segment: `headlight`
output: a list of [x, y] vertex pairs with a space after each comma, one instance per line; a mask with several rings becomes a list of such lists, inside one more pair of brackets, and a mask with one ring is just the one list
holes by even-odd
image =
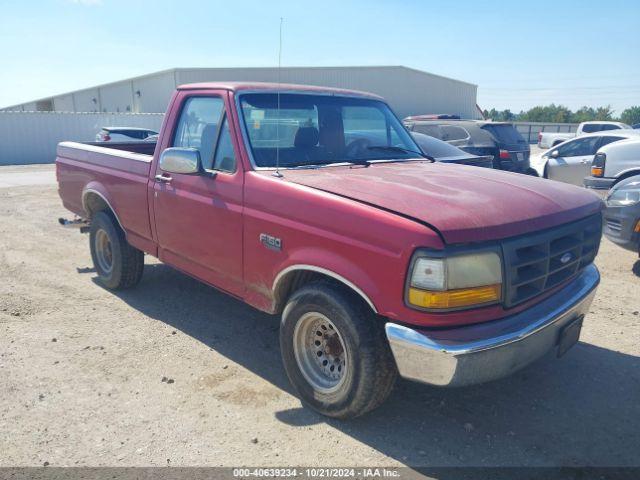
[[407, 301], [411, 306], [427, 309], [456, 309], [499, 302], [501, 298], [502, 270], [500, 256], [494, 252], [473, 253], [440, 258], [431, 257], [420, 253], [415, 256], [410, 271], [407, 293]]
[[640, 183], [636, 184], [631, 184], [626, 187], [612, 190], [612, 191], [606, 200], [607, 205], [612, 206], [627, 206], [636, 204], [640, 202]]

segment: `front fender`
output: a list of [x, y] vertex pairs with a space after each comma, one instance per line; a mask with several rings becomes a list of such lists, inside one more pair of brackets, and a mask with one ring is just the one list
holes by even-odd
[[274, 302], [279, 302], [278, 293], [282, 285], [286, 280], [288, 275], [298, 271], [309, 271], [319, 273], [330, 277], [342, 283], [358, 294], [371, 307], [374, 312], [378, 312], [375, 300], [379, 293], [379, 289], [376, 283], [367, 272], [354, 262], [334, 252], [317, 249], [304, 249], [293, 254], [286, 263], [281, 264], [273, 275], [272, 294]]

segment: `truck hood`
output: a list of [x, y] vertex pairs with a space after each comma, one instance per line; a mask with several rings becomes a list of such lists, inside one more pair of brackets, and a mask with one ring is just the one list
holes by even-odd
[[454, 164], [417, 162], [374, 163], [368, 167], [328, 167], [317, 169], [284, 171], [284, 180], [341, 196], [409, 217], [438, 231], [446, 243], [452, 244], [496, 240], [540, 230], [576, 220], [600, 211], [603, 203], [597, 196], [585, 189], [526, 175]]

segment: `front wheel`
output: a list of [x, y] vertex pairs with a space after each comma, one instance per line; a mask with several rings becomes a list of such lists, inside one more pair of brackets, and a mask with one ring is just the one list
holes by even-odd
[[101, 211], [92, 218], [90, 230], [90, 248], [92, 258], [99, 282], [107, 288], [112, 290], [129, 288], [137, 284], [141, 278], [144, 266], [144, 256], [143, 252], [135, 248], [128, 243], [124, 233], [111, 214]]
[[379, 406], [389, 396], [397, 376], [397, 370], [381, 323], [359, 297], [347, 290], [329, 283], [317, 283], [300, 288], [288, 302], [283, 312], [280, 333], [281, 352], [286, 373], [303, 402], [323, 415], [343, 419], [359, 416]]

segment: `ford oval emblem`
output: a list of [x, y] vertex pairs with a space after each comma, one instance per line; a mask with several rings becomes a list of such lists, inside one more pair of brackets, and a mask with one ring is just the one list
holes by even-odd
[[563, 264], [567, 264], [572, 259], [572, 255], [570, 252], [566, 252], [560, 259], [560, 262]]

